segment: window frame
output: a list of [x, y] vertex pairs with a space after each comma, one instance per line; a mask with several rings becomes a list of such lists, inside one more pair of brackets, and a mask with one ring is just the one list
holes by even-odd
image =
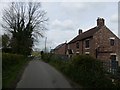
[[85, 55], [90, 55], [90, 52], [85, 52]]
[[110, 44], [111, 46], [115, 46], [115, 39], [116, 38], [112, 37], [110, 39]]
[[91, 40], [87, 39], [85, 41], [85, 49], [89, 49], [90, 47], [90, 41]]
[[110, 45], [113, 46], [115, 45], [115, 40], [114, 39], [110, 39]]
[[79, 43], [80, 42], [76, 42], [76, 48], [79, 49], [80, 48]]

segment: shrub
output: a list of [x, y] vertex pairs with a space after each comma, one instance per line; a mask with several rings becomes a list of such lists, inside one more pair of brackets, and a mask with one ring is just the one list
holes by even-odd
[[49, 62], [51, 58], [52, 54], [48, 53], [43, 53], [41, 57], [45, 62]]
[[90, 56], [86, 55], [78, 55], [80, 56], [75, 56], [70, 63], [69, 66], [68, 70], [70, 74], [70, 77], [74, 79], [75, 81], [79, 83], [85, 87], [93, 87], [91, 88], [95, 87], [93, 88], [107, 87], [111, 87], [112, 85], [112, 84], [111, 80], [107, 79], [105, 75], [105, 72], [102, 66], [102, 63], [98, 60], [95, 59]]

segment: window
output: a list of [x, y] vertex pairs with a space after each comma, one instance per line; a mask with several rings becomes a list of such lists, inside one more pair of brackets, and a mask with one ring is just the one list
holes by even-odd
[[68, 53], [70, 54], [74, 54], [73, 53], [72, 49], [68, 49]]
[[111, 60], [116, 60], [116, 55], [111, 55]]
[[89, 40], [86, 40], [85, 43], [85, 48], [89, 48]]
[[76, 43], [76, 48], [79, 48], [79, 42]]
[[113, 46], [115, 45], [115, 40], [114, 39], [110, 39], [110, 45]]
[[113, 69], [117, 69], [118, 65], [118, 61], [116, 61], [116, 55], [111, 55], [111, 68]]

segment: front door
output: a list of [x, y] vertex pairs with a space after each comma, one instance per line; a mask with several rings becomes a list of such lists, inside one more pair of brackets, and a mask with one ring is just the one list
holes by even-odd
[[117, 69], [118, 65], [118, 61], [116, 61], [116, 55], [111, 55], [111, 69], [113, 73], [115, 73]]

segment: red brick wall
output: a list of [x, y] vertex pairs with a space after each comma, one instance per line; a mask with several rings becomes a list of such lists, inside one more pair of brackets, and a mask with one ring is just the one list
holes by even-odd
[[65, 55], [66, 50], [65, 50], [67, 47], [67, 45], [65, 44], [63, 45], [59, 48], [54, 51], [56, 55], [57, 54]]
[[117, 50], [118, 54], [119, 65], [120, 67], [120, 39], [118, 40], [119, 42], [118, 41], [118, 46]]
[[[83, 40], [83, 54], [86, 54], [86, 52], [89, 52], [89, 55], [93, 56], [94, 52], [93, 54], [93, 46], [94, 48], [93, 43], [93, 38], [91, 37], [92, 38], [87, 38], [87, 39]], [[85, 45], [85, 41], [88, 39], [89, 41], [89, 48], [86, 48]]]
[[[95, 50], [97, 47], [100, 47], [100, 51], [113, 51], [110, 53], [101, 53], [98, 55], [98, 59], [102, 60], [106, 60], [104, 61], [108, 60], [109, 62], [110, 58], [110, 54], [112, 53], [116, 53], [118, 58], [118, 56], [120, 56], [118, 49], [120, 49], [120, 47], [117, 46], [119, 46], [118, 41], [119, 40], [109, 29], [104, 26], [105, 27], [102, 27], [99, 31], [95, 33], [93, 37], [93, 40], [94, 44], [93, 42], [94, 46], [93, 44]], [[115, 38], [115, 45], [113, 46], [110, 45], [110, 38], [113, 37]]]

